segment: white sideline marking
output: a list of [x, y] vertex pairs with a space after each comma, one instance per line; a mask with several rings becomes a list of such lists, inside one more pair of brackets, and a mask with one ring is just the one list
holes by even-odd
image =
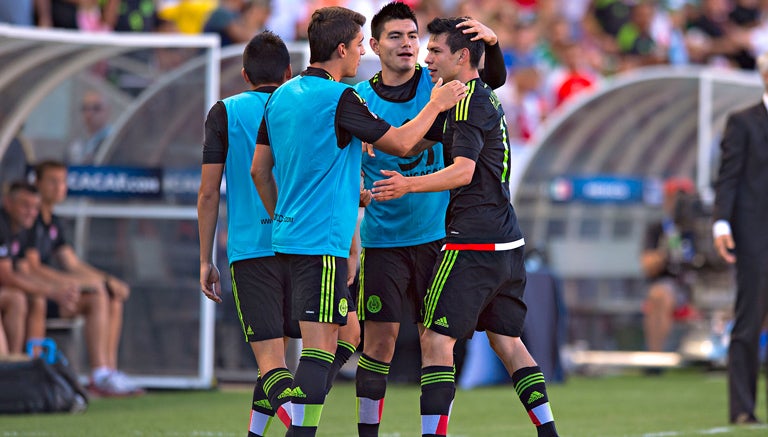
[[697, 435], [712, 435], [729, 433], [737, 429], [757, 432], [765, 430], [768, 430], [768, 425], [752, 425], [748, 426], [731, 426], [717, 427], [695, 431], [691, 433], [685, 433], [677, 431], [663, 431], [659, 432], [642, 434], [641, 437], [670, 437], [688, 435], [692, 434]]

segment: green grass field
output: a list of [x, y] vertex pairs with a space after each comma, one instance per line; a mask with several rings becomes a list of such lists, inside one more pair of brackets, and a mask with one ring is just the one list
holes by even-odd
[[[667, 373], [659, 377], [647, 377], [635, 372], [599, 377], [572, 377], [564, 384], [550, 385], [549, 394], [561, 436], [582, 437], [658, 437], [719, 435], [756, 437], [768, 435], [768, 425], [732, 427], [727, 425], [726, 382], [724, 373], [708, 373], [693, 368]], [[169, 391], [151, 392], [143, 397], [124, 399], [94, 399], [86, 413], [79, 415], [61, 415], [0, 416], [0, 436], [181, 436], [218, 437], [246, 435], [250, 389], [244, 387], [204, 391]], [[510, 385], [457, 392], [449, 429], [452, 437], [509, 436], [536, 436], [535, 431]], [[418, 387], [410, 385], [395, 385], [388, 388], [381, 437], [419, 436]], [[329, 395], [318, 435], [339, 437], [356, 436], [354, 383], [339, 383]], [[766, 419], [765, 380], [760, 380], [758, 416]], [[282, 436], [285, 430], [276, 419], [267, 436]]]

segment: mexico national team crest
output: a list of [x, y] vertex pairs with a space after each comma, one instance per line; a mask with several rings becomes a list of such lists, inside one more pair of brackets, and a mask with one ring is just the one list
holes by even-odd
[[342, 316], [346, 316], [348, 312], [348, 303], [346, 298], [342, 298], [339, 302], [338, 310], [340, 315]]
[[382, 308], [382, 303], [380, 298], [376, 295], [371, 295], [367, 300], [366, 304], [366, 308], [369, 312], [374, 314], [379, 312]]

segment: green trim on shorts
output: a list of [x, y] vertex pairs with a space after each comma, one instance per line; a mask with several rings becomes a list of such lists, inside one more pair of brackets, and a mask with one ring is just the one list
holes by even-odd
[[336, 257], [328, 255], [322, 255], [323, 264], [321, 280], [320, 305], [318, 317], [318, 321], [322, 323], [333, 323], [334, 307], [335, 280], [336, 270]]
[[358, 297], [358, 312], [358, 321], [365, 321], [365, 296], [364, 292], [365, 286], [365, 265], [366, 249], [362, 247], [360, 258], [359, 284]]
[[434, 279], [432, 284], [428, 290], [424, 300], [424, 321], [423, 323], [425, 328], [430, 328], [433, 323], [434, 312], [439, 298], [445, 283], [460, 251], [458, 250], [445, 250], [443, 258]]
[[247, 332], [240, 305], [238, 291], [235, 278], [234, 269], [233, 265], [230, 265], [230, 269], [232, 284], [232, 290], [237, 312], [240, 322], [243, 333], [245, 337], [247, 343], [249, 341]]

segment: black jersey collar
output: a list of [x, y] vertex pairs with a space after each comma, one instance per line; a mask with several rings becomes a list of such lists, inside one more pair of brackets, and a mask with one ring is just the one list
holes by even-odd
[[334, 80], [333, 76], [325, 70], [321, 68], [313, 67], [307, 67], [307, 69], [300, 74], [303, 76], [310, 76], [319, 77], [331, 80]]
[[421, 66], [417, 64], [414, 72], [411, 78], [403, 84], [396, 86], [389, 86], [384, 84], [381, 77], [381, 71], [375, 74], [369, 81], [370, 85], [379, 97], [387, 101], [396, 102], [403, 102], [412, 100], [415, 96], [422, 76]]
[[268, 86], [260, 86], [253, 90], [252, 89], [253, 92], [268, 93], [272, 93], [278, 88], [275, 86], [270, 85]]

